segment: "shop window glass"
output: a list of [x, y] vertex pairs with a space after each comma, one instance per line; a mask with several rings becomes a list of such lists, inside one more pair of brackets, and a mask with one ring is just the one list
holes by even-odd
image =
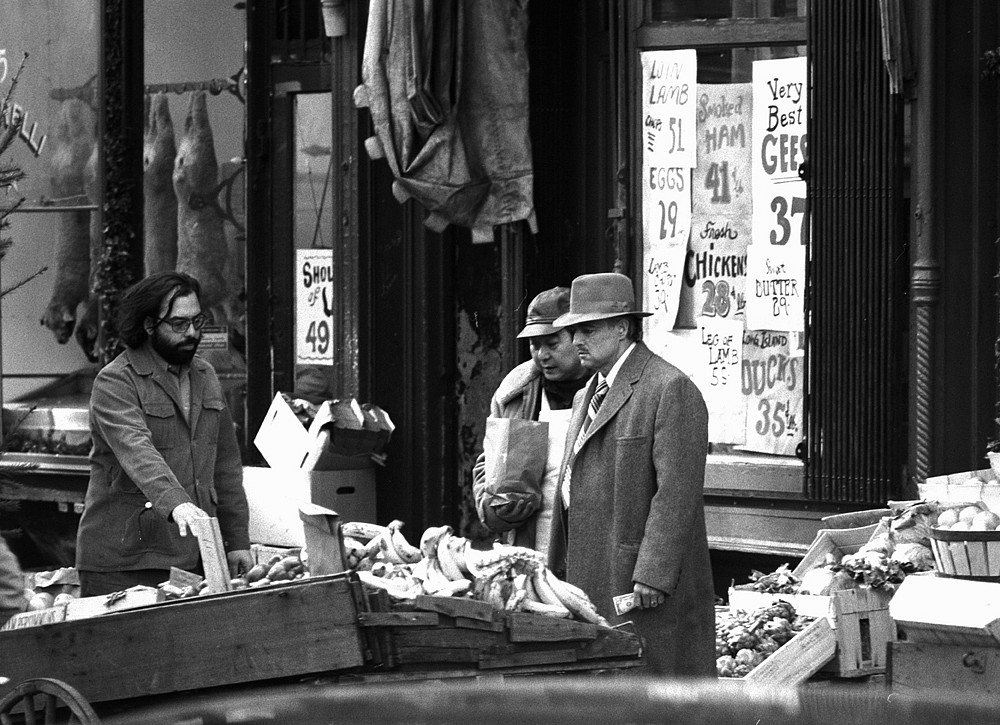
[[644, 308], [654, 312], [644, 328], [648, 344], [690, 375], [701, 389], [709, 407], [712, 450], [795, 456], [803, 433], [804, 335], [804, 277], [807, 235], [805, 182], [797, 174], [807, 151], [805, 47], [779, 46], [641, 52], [643, 134], [641, 174]]
[[[237, 427], [243, 427], [246, 391], [245, 310], [246, 289], [244, 44], [246, 15], [240, 3], [206, 3], [201, 0], [144, 0], [145, 83], [143, 261], [146, 273], [173, 268], [194, 275], [202, 284], [202, 304], [212, 319], [203, 330], [199, 352], [213, 364], [223, 384]], [[242, 429], [237, 438], [244, 440]]]
[[331, 101], [329, 93], [301, 93], [294, 96], [293, 229], [295, 255], [296, 394], [312, 398], [331, 397], [334, 388], [333, 369], [334, 358], [332, 314], [334, 289], [332, 285], [334, 232], [331, 185], [334, 181], [332, 147], [333, 130]]
[[[100, 188], [97, 160], [99, 145], [97, 126], [100, 109], [97, 76], [99, 65], [100, 3], [96, 0], [67, 3], [56, 0], [8, 0], [0, 4], [0, 99], [6, 96], [23, 60], [24, 66], [1, 125], [19, 117], [22, 123], [20, 135], [0, 160], [0, 164], [20, 167], [26, 175], [16, 186], [0, 190], [0, 204], [7, 208], [23, 198], [21, 206], [7, 218], [11, 225], [2, 234], [14, 242], [0, 263], [0, 289], [9, 290], [2, 298], [2, 388], [5, 449], [13, 451], [82, 454], [90, 447], [84, 412], [87, 398], [86, 374], [96, 338], [96, 309], [91, 291], [91, 240], [97, 229]], [[52, 414], [57, 402], [62, 409], [73, 408], [65, 415]]]

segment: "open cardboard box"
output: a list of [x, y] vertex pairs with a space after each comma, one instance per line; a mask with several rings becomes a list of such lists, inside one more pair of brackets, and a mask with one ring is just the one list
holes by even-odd
[[254, 443], [270, 467], [278, 469], [297, 469], [313, 471], [360, 469], [373, 467], [375, 460], [380, 458], [394, 428], [390, 417], [377, 406], [363, 406], [354, 401], [327, 400], [322, 403], [308, 428], [305, 427], [279, 391], [275, 396], [255, 437]]
[[375, 472], [374, 467], [325, 471], [309, 471], [293, 468], [248, 467], [243, 468], [243, 481], [249, 507], [249, 535], [252, 543], [282, 547], [304, 547], [305, 543], [302, 522], [299, 516], [299, 505], [306, 503], [313, 503], [335, 511], [342, 521], [376, 522], [376, 497]]

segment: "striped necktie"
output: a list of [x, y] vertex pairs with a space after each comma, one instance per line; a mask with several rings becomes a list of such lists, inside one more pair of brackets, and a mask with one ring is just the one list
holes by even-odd
[[[594, 419], [608, 391], [609, 387], [606, 380], [600, 380], [590, 401], [586, 415], [579, 433], [574, 443], [573, 452], [574, 459], [581, 446], [586, 433]], [[570, 495], [572, 476], [572, 467], [573, 463], [572, 458], [564, 475], [561, 492], [564, 506], [568, 511], [570, 505]]]
[[588, 409], [579, 434], [574, 445], [574, 453], [578, 452], [587, 431], [595, 418], [600, 407], [609, 389], [606, 379], [599, 382], [589, 404]]

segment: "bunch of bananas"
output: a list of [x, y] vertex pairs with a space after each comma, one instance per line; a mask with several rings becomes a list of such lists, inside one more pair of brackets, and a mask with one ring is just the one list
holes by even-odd
[[503, 611], [522, 611], [576, 619], [609, 627], [584, 591], [558, 578], [546, 567], [544, 557], [534, 550], [516, 546], [496, 544], [489, 550], [476, 549], [466, 537], [456, 536], [449, 525], [430, 527], [423, 532], [418, 546], [412, 545], [402, 533], [403, 522], [395, 520], [386, 526], [349, 521], [341, 525], [348, 564], [367, 585], [385, 590], [394, 598], [404, 600], [423, 594], [443, 596], [465, 596], [487, 602]]

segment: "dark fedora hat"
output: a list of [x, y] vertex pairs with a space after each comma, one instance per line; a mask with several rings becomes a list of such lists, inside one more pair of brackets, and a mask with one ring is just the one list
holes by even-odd
[[559, 332], [559, 328], [554, 327], [552, 323], [558, 317], [569, 310], [570, 302], [570, 289], [566, 287], [556, 287], [538, 294], [529, 305], [524, 328], [516, 337], [521, 338], [550, 335]]
[[569, 311], [554, 321], [554, 326], [560, 328], [593, 321], [630, 315], [641, 316], [649, 316], [653, 313], [636, 309], [632, 281], [624, 275], [616, 273], [583, 274], [572, 281]]

